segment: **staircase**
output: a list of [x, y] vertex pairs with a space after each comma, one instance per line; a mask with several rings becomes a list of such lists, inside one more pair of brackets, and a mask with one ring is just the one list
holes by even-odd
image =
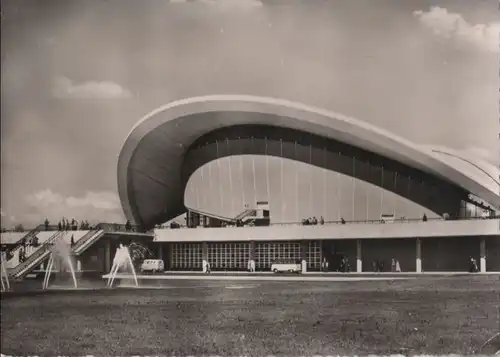
[[26, 261], [18, 265], [9, 272], [9, 274], [12, 278], [19, 279], [23, 278], [37, 266], [43, 262], [51, 253], [50, 248], [54, 244], [56, 240], [64, 236], [65, 232], [59, 231], [53, 235], [36, 251], [28, 257]]
[[32, 238], [36, 236], [44, 227], [43, 225], [40, 225], [35, 228], [22, 237], [21, 239], [16, 242], [16, 250], [22, 244], [20, 244], [23, 240], [27, 241]]
[[34, 229], [29, 232], [21, 238], [15, 243], [15, 248], [11, 251], [12, 257], [15, 257], [18, 252], [23, 245], [22, 242], [27, 242], [32, 238], [33, 238], [40, 232], [43, 227], [43, 225], [39, 225]]
[[234, 219], [235, 221], [242, 220], [247, 217], [250, 216], [254, 216], [256, 214], [256, 210], [254, 209], [248, 209], [237, 215]]
[[224, 222], [233, 223], [236, 221], [232, 218], [221, 216], [211, 213], [201, 211], [198, 209], [191, 208], [186, 206], [186, 209], [193, 212], [207, 217], [216, 219]]
[[95, 229], [91, 230], [77, 241], [73, 247], [72, 249], [75, 255], [80, 255], [97, 240], [104, 235], [104, 230], [99, 227], [99, 226]]

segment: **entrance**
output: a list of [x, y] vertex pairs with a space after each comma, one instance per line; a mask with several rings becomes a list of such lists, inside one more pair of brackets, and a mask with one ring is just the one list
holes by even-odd
[[353, 253], [349, 254], [353, 247], [355, 248], [355, 241], [349, 241], [323, 241], [323, 250], [322, 252], [328, 263], [328, 271], [333, 272], [348, 272], [352, 271], [351, 263], [349, 257]]

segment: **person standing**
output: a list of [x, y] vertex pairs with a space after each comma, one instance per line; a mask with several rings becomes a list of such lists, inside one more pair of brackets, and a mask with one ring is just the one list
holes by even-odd
[[322, 263], [322, 270], [323, 272], [327, 272], [328, 270], [328, 263], [326, 259], [326, 257], [324, 257]]
[[400, 260], [396, 260], [396, 272], [399, 272], [400, 274], [401, 270], [401, 269], [399, 261]]

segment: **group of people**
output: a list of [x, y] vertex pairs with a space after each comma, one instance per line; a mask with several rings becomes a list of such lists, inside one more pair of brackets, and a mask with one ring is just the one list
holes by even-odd
[[[302, 225], [316, 225], [319, 223], [320, 225], [324, 225], [326, 223], [322, 215], [319, 220], [314, 216], [315, 217], [303, 219], [301, 220]], [[340, 222], [342, 224], [346, 224], [345, 218], [341, 217]]]
[[[318, 224], [318, 220], [315, 216], [311, 218], [302, 219], [302, 225], [316, 225]], [[319, 222], [319, 224], [323, 225], [325, 222], [323, 216], [321, 216]]]
[[[29, 237], [28, 237], [29, 238], [25, 237], [18, 243], [20, 247], [18, 251], [19, 257], [19, 261], [22, 262], [26, 260], [26, 248], [27, 250], [29, 246], [34, 248], [40, 246], [39, 239], [36, 235]], [[3, 255], [6, 260], [9, 260], [13, 258], [13, 250], [16, 248], [12, 249], [8, 249], [7, 245], [2, 245], [1, 250]]]
[[[79, 229], [82, 230], [88, 230], [90, 229], [90, 225], [87, 220], [82, 220], [78, 225], [78, 221], [73, 218], [71, 221], [63, 217], [58, 223], [57, 228], [60, 231], [66, 231], [71, 230], [75, 231]], [[46, 219], [44, 223], [46, 231], [50, 230], [50, 223], [48, 219]]]
[[[333, 270], [337, 272], [342, 272], [344, 273], [351, 272], [351, 266], [349, 262], [348, 257], [342, 255], [339, 260], [334, 259], [335, 261], [332, 267]], [[326, 272], [330, 271], [330, 263], [325, 256], [321, 262], [321, 267], [320, 267], [322, 272]]]
[[[377, 259], [375, 259], [372, 264], [373, 266], [373, 271], [376, 272], [384, 272], [385, 267], [385, 263], [381, 260]], [[398, 259], [392, 258], [391, 261], [391, 272], [402, 272], [401, 268], [400, 263]]]

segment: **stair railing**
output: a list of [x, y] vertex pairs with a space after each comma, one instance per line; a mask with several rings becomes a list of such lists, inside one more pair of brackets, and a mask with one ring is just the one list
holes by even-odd
[[241, 213], [234, 218], [235, 221], [240, 220], [251, 214], [251, 213], [255, 211], [255, 209], [247, 209]]
[[87, 242], [95, 236], [98, 232], [102, 230], [98, 224], [98, 227], [93, 229], [88, 232], [82, 237], [78, 240], [72, 248], [72, 251], [76, 253], [79, 248], [85, 245], [86, 241]]
[[41, 230], [43, 226], [44, 225], [40, 225], [30, 231], [25, 235], [22, 236], [19, 240], [15, 242], [15, 248], [9, 252], [13, 255], [12, 256], [9, 260], [14, 259], [15, 255], [16, 255], [23, 245], [22, 242], [27, 242], [32, 238], [36, 236]]
[[47, 241], [43, 243], [41, 247], [28, 257], [27, 260], [19, 264], [14, 268], [10, 271], [10, 275], [15, 278], [21, 277], [24, 275], [21, 273], [29, 273], [30, 264], [34, 264], [33, 269], [37, 265], [37, 260], [44, 254], [49, 251], [49, 250], [56, 240], [63, 236], [66, 233], [62, 231], [58, 231], [50, 237]]
[[235, 222], [235, 220], [234, 218], [226, 217], [215, 214], [202, 211], [198, 209], [196, 209], [189, 207], [186, 206], [187, 209], [195, 213], [206, 216], [210, 218], [212, 218], [220, 220], [226, 222]]

